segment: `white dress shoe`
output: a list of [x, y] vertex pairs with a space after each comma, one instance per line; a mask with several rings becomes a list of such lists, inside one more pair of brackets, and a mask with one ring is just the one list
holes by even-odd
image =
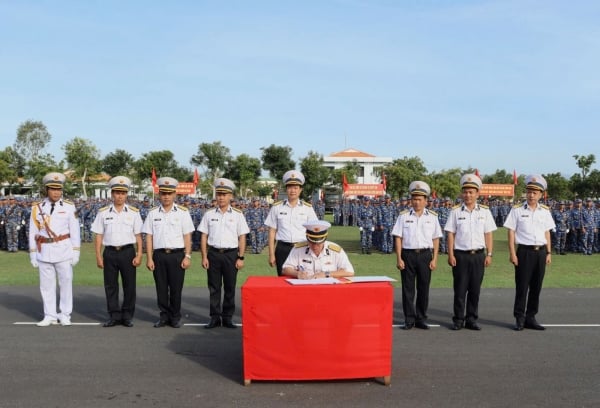
[[62, 318], [64, 319], [60, 319], [60, 324], [63, 326], [70, 326], [72, 325], [71, 320], [70, 318]]
[[52, 325], [57, 325], [58, 323], [59, 322], [55, 319], [49, 318], [50, 317], [45, 317], [45, 318], [37, 323], [36, 322], [36, 326], [41, 327], [46, 327]]

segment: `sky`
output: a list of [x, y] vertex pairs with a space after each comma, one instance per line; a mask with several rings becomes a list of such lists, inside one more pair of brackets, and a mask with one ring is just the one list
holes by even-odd
[[201, 143], [221, 142], [234, 157], [244, 153], [260, 159], [262, 146], [289, 146], [297, 163], [312, 150], [325, 156], [349, 148], [388, 158], [420, 157], [430, 173], [453, 168], [477, 168], [482, 175], [505, 169], [509, 174], [560, 173], [567, 177], [580, 171], [573, 156], [593, 154], [600, 160], [600, 144], [597, 137], [600, 121], [600, 1], [457, 0], [301, 0], [156, 1], [150, 0], [23, 1], [0, 0], [0, 149], [13, 145], [19, 125], [28, 119], [44, 122], [52, 136], [48, 151], [58, 160], [64, 159], [63, 145], [77, 136], [92, 141], [103, 156], [122, 148], [137, 158], [150, 151], [171, 150], [180, 164], [186, 167]]

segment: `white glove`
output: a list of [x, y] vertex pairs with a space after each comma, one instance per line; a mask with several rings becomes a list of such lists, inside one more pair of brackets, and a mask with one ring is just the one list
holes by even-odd
[[29, 253], [30, 257], [30, 260], [31, 264], [34, 268], [38, 268], [37, 253], [35, 252], [31, 252]]
[[21, 226], [17, 226], [16, 229], [18, 232], [21, 228]]
[[359, 227], [359, 231], [362, 232], [363, 231], [363, 227]]
[[566, 233], [569, 233], [569, 229], [568, 230], [567, 228]]
[[374, 232], [375, 231], [375, 227], [371, 227], [371, 231]]
[[72, 253], [71, 265], [74, 266], [79, 262], [80, 256], [80, 251], [76, 250], [73, 250]]

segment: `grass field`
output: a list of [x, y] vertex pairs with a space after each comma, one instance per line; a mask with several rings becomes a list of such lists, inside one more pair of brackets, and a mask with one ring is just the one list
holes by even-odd
[[[600, 255], [586, 256], [579, 254], [569, 254], [565, 256], [553, 255], [553, 263], [547, 267], [544, 288], [600, 288]], [[341, 245], [348, 253], [357, 275], [384, 275], [399, 279], [399, 271], [395, 268], [396, 260], [395, 254], [382, 254], [375, 252], [370, 255], [362, 255], [360, 251], [358, 227], [339, 227], [335, 226], [330, 229], [329, 239]], [[486, 269], [483, 286], [490, 288], [507, 288], [514, 287], [514, 268], [508, 261], [507, 236], [505, 228], [499, 228], [494, 235], [494, 256], [492, 265]], [[0, 285], [37, 285], [39, 281], [37, 270], [30, 265], [28, 254], [23, 251], [12, 253], [0, 251]], [[103, 286], [103, 271], [96, 267], [93, 244], [83, 244], [80, 263], [75, 267], [74, 285]], [[246, 254], [245, 266], [240, 273], [238, 281], [243, 282], [248, 275], [276, 275], [275, 269], [268, 266], [267, 249], [260, 254]], [[440, 255], [437, 269], [433, 272], [431, 288], [452, 288], [452, 270], [447, 263], [447, 255]], [[199, 252], [193, 252], [192, 266], [186, 274], [186, 286], [206, 287], [206, 273], [201, 267], [201, 257]], [[138, 269], [137, 282], [139, 286], [154, 286], [152, 275], [144, 266]], [[400, 286], [400, 282], [395, 282], [396, 286]]]

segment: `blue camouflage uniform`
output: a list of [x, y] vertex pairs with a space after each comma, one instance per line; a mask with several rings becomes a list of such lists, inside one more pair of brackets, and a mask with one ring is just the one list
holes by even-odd
[[376, 210], [370, 204], [370, 200], [366, 199], [363, 205], [357, 206], [357, 223], [360, 230], [361, 246], [362, 253], [370, 254], [372, 245], [372, 236], [377, 220]]
[[393, 240], [392, 232], [396, 219], [396, 206], [391, 200], [390, 196], [386, 194], [384, 203], [380, 205], [378, 213], [378, 225], [381, 231], [381, 235], [380, 250], [384, 253], [389, 254], [393, 252], [394, 238]]
[[552, 212], [552, 216], [556, 225], [555, 236], [555, 252], [562, 255], [566, 255], [566, 249], [567, 235], [569, 231], [570, 227], [570, 222], [569, 211], [565, 209], [565, 202], [558, 203], [558, 208], [555, 208]]
[[590, 197], [586, 201], [586, 207], [584, 207], [582, 212], [583, 224], [582, 252], [587, 255], [592, 255], [593, 251], [595, 234], [596, 224], [596, 210]]
[[248, 235], [249, 241], [249, 245], [253, 254], [258, 254], [262, 252], [265, 243], [262, 232], [266, 229], [264, 224], [266, 216], [265, 212], [258, 199], [256, 197], [251, 205], [245, 212], [246, 221], [250, 231]]
[[18, 205], [13, 197], [11, 197], [5, 211], [4, 216], [6, 228], [6, 232], [7, 248], [8, 252], [18, 252], [19, 232], [22, 226], [23, 214], [22, 208]]
[[584, 225], [583, 218], [583, 210], [581, 206], [582, 202], [580, 198], [575, 201], [575, 207], [570, 210], [570, 218], [569, 222], [571, 227], [572, 236], [571, 234], [571, 250], [574, 252], [583, 252], [583, 229]]

